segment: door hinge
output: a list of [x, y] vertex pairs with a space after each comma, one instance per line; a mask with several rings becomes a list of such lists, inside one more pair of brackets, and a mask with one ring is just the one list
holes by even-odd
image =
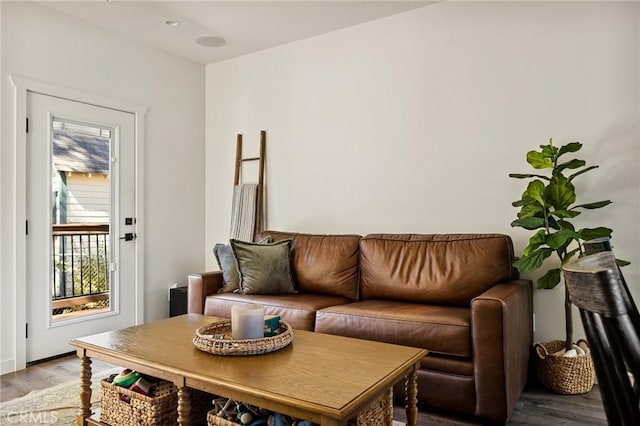
[[29, 118], [26, 118], [26, 133], [30, 132], [29, 131]]
[[29, 336], [28, 329], [28, 323], [26, 323], [25, 326], [25, 337], [27, 340]]
[[117, 269], [117, 264], [115, 263], [110, 263], [110, 271], [116, 271]]
[[25, 229], [26, 235], [30, 234], [29, 233], [29, 224], [28, 220], [26, 220]]

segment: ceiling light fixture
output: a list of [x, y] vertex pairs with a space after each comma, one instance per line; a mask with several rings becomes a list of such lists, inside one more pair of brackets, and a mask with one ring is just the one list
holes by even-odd
[[207, 47], [218, 47], [222, 46], [226, 44], [226, 40], [222, 37], [210, 35], [202, 35], [197, 38], [196, 41], [197, 44]]
[[167, 19], [165, 22], [165, 24], [171, 27], [176, 27], [180, 25], [180, 22], [174, 19]]

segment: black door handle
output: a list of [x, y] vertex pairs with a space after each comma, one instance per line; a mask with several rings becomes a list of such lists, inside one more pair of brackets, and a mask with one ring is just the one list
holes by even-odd
[[119, 238], [122, 240], [129, 241], [130, 241], [134, 240], [137, 236], [135, 233], [125, 233], [125, 235]]

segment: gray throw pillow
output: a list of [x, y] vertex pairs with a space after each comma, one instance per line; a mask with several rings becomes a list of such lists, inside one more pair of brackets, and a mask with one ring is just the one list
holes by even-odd
[[293, 281], [290, 264], [290, 255], [292, 240], [288, 239], [268, 244], [261, 244], [249, 243], [231, 239], [230, 243], [236, 259], [240, 276], [240, 291], [244, 294], [287, 294], [296, 292]]
[[[232, 292], [239, 289], [240, 278], [239, 275], [236, 260], [230, 245], [218, 243], [214, 246], [213, 251], [219, 267], [222, 272], [224, 282], [223, 286], [219, 291], [219, 293]], [[263, 244], [270, 243], [272, 240], [269, 235], [258, 242], [258, 244]]]

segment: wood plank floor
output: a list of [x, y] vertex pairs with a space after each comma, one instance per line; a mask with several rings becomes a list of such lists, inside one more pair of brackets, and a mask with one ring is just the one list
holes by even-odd
[[[586, 395], [560, 395], [554, 394], [535, 384], [527, 386], [510, 418], [508, 425], [526, 425], [537, 426], [546, 424], [575, 426], [590, 425], [607, 425], [597, 385]], [[6, 401], [25, 395], [31, 391], [78, 379], [79, 375], [79, 362], [75, 355], [65, 357], [33, 365], [24, 370], [0, 376], [0, 401]], [[477, 419], [463, 418], [440, 412], [436, 413], [420, 406], [419, 425], [483, 425]], [[94, 359], [91, 370], [95, 373], [113, 368], [115, 366]], [[398, 406], [394, 411], [394, 419], [402, 421], [406, 420], [404, 409]]]
[[[79, 379], [80, 369], [80, 363], [75, 354], [35, 364], [17, 372], [7, 374], [0, 376], [0, 402], [7, 401], [24, 395], [34, 390], [40, 390], [73, 380]], [[114, 366], [98, 360], [92, 360], [92, 372], [95, 373], [113, 368]]]

